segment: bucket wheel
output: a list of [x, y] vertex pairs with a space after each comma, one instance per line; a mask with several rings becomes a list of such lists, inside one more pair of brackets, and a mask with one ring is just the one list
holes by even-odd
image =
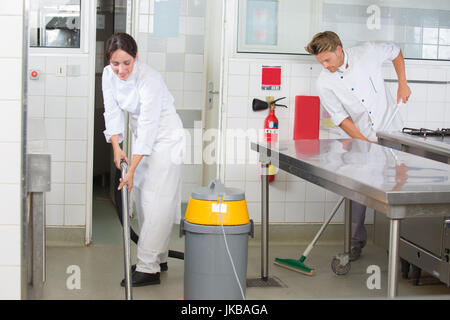
[[331, 267], [333, 272], [337, 275], [345, 275], [350, 271], [351, 265], [349, 261], [349, 255], [344, 253], [340, 253], [342, 254], [337, 254], [333, 259], [331, 263]]

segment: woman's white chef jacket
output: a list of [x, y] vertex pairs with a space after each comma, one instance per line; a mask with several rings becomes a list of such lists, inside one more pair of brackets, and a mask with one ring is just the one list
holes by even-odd
[[108, 143], [112, 135], [119, 135], [119, 141], [123, 141], [124, 129], [124, 112], [128, 112], [130, 116], [129, 123], [132, 134], [132, 142], [133, 154], [144, 155], [135, 171], [133, 193], [139, 220], [140, 229], [138, 245], [136, 270], [140, 272], [153, 273], [160, 272], [160, 263], [167, 262], [169, 240], [173, 223], [179, 221], [181, 210], [181, 166], [184, 155], [185, 142], [182, 124], [173, 104], [174, 100], [163, 81], [160, 74], [146, 65], [135, 62], [131, 75], [125, 80], [120, 80], [113, 72], [110, 66], [105, 67], [102, 80], [105, 109], [104, 115], [106, 129], [104, 133]]
[[322, 104], [329, 113], [334, 124], [338, 126], [345, 119], [349, 117], [364, 136], [373, 141], [377, 140], [375, 132], [388, 129], [393, 130], [402, 128], [402, 123], [399, 112], [389, 128], [383, 128], [395, 109], [395, 103], [388, 88], [386, 88], [382, 74], [382, 64], [388, 60], [392, 61], [397, 57], [400, 51], [399, 47], [393, 44], [383, 43], [366, 43], [362, 45], [350, 48], [344, 50], [344, 63], [337, 71], [333, 73], [324, 68], [317, 80], [316, 85]]
[[[112, 135], [119, 135], [119, 143], [123, 141], [124, 129], [124, 111], [128, 112], [130, 116], [130, 128], [133, 133], [134, 137], [132, 148], [132, 153], [140, 155], [151, 155], [155, 148], [158, 148], [158, 144], [171, 139], [179, 140], [182, 135], [182, 125], [178, 125], [180, 122], [173, 103], [174, 99], [168, 90], [160, 74], [145, 64], [142, 64], [136, 61], [131, 74], [126, 80], [120, 80], [114, 73], [112, 69], [109, 65], [104, 68], [102, 79], [102, 85], [105, 109], [104, 115], [106, 130], [103, 131], [108, 144]], [[169, 121], [172, 117], [175, 121]]]

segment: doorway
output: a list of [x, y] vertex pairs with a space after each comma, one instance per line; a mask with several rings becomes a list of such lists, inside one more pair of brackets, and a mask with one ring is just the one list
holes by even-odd
[[[105, 57], [105, 45], [108, 38], [115, 33], [120, 32], [125, 32], [129, 33], [131, 22], [131, 7], [132, 1], [122, 0], [97, 0], [97, 7], [96, 47], [95, 70], [95, 96], [94, 123], [93, 174], [93, 201], [92, 220], [93, 230], [92, 239], [95, 240], [105, 236], [99, 227], [97, 221], [103, 218], [95, 215], [105, 214], [95, 210], [95, 204], [102, 201], [109, 202], [114, 201], [114, 181], [116, 169], [112, 160], [113, 156], [111, 145], [106, 142], [103, 132], [105, 128], [103, 113], [104, 109], [102, 89], [102, 77], [103, 69], [108, 63]], [[110, 213], [115, 216], [114, 212]]]

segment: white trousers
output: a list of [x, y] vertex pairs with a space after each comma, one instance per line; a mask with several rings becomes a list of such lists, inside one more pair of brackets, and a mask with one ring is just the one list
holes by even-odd
[[[135, 174], [133, 192], [134, 199], [139, 220], [140, 230], [137, 254], [137, 263], [136, 270], [141, 272], [152, 273], [160, 272], [160, 263], [167, 262], [169, 240], [173, 224], [179, 221], [181, 214], [181, 172], [182, 168], [181, 159], [183, 155], [184, 145], [184, 140], [175, 142], [166, 142], [149, 156], [144, 156], [136, 169]], [[174, 156], [178, 160], [174, 162]]]

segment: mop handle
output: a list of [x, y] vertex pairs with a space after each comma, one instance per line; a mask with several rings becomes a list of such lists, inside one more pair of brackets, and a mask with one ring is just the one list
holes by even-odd
[[344, 200], [346, 198], [342, 197], [341, 197], [329, 215], [326, 220], [322, 225], [320, 229], [313, 240], [308, 246], [306, 250], [304, 251], [303, 256], [306, 258], [322, 234], [325, 229], [328, 225], [340, 206]]
[[397, 114], [400, 108], [398, 103], [397, 105], [396, 103], [395, 109], [393, 113], [389, 119], [386, 124], [383, 128], [383, 130], [388, 130]]
[[[127, 185], [124, 185], [122, 189], [122, 212], [123, 230], [124, 252], [124, 262], [125, 284], [125, 294], [126, 300], [132, 300], [132, 292], [131, 269], [131, 261], [130, 238], [130, 220], [128, 208], [128, 190]], [[127, 172], [127, 165], [124, 159], [122, 159], [120, 164], [121, 166], [121, 177], [123, 181]]]

